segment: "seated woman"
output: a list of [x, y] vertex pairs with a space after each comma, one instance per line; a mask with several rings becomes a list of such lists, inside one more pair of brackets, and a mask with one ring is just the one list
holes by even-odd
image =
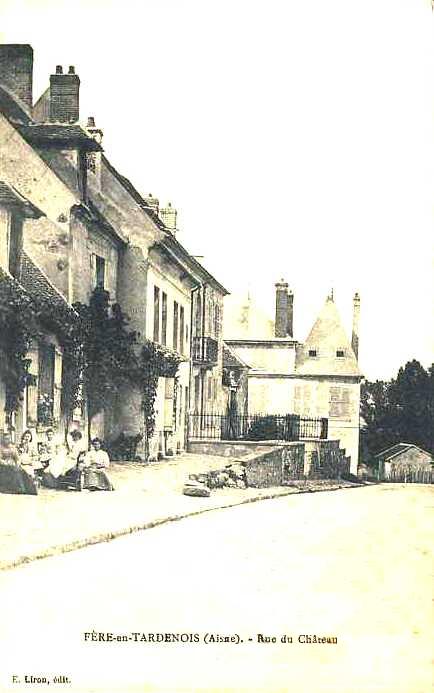
[[101, 446], [101, 442], [99, 438], [92, 439], [92, 448], [85, 456], [82, 463], [84, 472], [83, 488], [93, 491], [101, 490], [112, 491], [114, 489], [109, 479], [103, 470], [108, 468], [110, 464], [109, 456], [106, 451], [102, 450]]
[[0, 448], [0, 493], [37, 495], [37, 487], [33, 478], [19, 463], [19, 453], [16, 447], [12, 442], [11, 433], [7, 432], [3, 434], [3, 442]]
[[53, 429], [50, 428], [45, 431], [44, 439], [38, 443], [39, 457], [39, 463], [38, 474], [42, 474], [46, 470], [49, 465], [51, 460], [62, 450], [63, 446], [62, 442], [56, 436]]
[[77, 466], [79, 458], [83, 457], [86, 450], [86, 447], [80, 431], [74, 429], [68, 438], [66, 445], [57, 445], [55, 453], [51, 458], [47, 467], [43, 475], [43, 481], [44, 485], [54, 488], [58, 488], [58, 481]]
[[33, 436], [30, 430], [26, 430], [22, 435], [20, 444], [18, 447], [18, 463], [30, 476], [34, 476], [35, 469], [39, 468], [39, 459], [36, 447], [33, 446]]

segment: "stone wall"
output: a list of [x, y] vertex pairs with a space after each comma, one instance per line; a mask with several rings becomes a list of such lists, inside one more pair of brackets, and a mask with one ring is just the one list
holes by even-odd
[[190, 441], [188, 445], [188, 451], [196, 454], [215, 455], [225, 457], [242, 457], [246, 455], [251, 455], [252, 453], [268, 451], [274, 448], [273, 442], [267, 441], [267, 443], [240, 441], [227, 441], [210, 440], [206, 441]]

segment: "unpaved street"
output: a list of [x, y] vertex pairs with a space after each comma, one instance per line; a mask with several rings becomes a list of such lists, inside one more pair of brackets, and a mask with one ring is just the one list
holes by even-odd
[[[431, 692], [432, 568], [432, 486], [387, 485], [341, 491], [299, 495], [208, 513], [61, 556], [47, 559], [0, 574], [2, 605], [0, 627], [0, 691], [57, 690], [119, 692], [263, 691], [267, 693], [427, 693]], [[50, 684], [26, 683], [25, 676], [49, 680]], [[67, 677], [72, 683], [55, 684], [55, 677]], [[227, 635], [238, 642], [211, 642]], [[100, 640], [94, 633], [120, 640]], [[315, 643], [313, 636], [330, 642]], [[158, 642], [167, 632], [166, 643]]]

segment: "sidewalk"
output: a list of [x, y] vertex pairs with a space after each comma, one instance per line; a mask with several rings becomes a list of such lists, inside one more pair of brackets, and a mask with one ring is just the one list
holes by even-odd
[[192, 515], [262, 499], [267, 499], [307, 490], [330, 490], [355, 485], [344, 482], [310, 482], [307, 488], [292, 487], [254, 488], [243, 489], [229, 488], [213, 490], [209, 498], [190, 497], [182, 495], [182, 488], [189, 474], [222, 468], [233, 460], [216, 456], [185, 453], [171, 460], [151, 465], [140, 465], [129, 463], [111, 465], [109, 475], [115, 488], [114, 492], [78, 492], [40, 489], [38, 496], [27, 496], [0, 494], [0, 570], [10, 568], [36, 559], [79, 548]]

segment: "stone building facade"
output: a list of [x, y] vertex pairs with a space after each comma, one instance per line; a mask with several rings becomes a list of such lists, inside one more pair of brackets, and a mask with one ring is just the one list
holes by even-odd
[[[0, 265], [6, 278], [10, 277], [9, 205], [5, 203], [7, 191], [18, 200], [22, 230], [19, 234], [19, 265], [33, 268], [30, 276], [39, 276], [38, 291], [42, 285], [68, 307], [77, 302], [86, 304], [97, 286], [109, 292], [111, 303], [118, 302], [130, 320], [130, 328], [139, 334], [140, 345], [150, 342], [177, 356], [180, 362], [176, 378], [159, 378], [155, 407], [156, 417], [155, 433], [150, 445], [152, 458], [184, 450], [188, 433], [187, 416], [192, 402], [200, 401], [201, 408], [210, 406], [209, 400], [220, 402], [222, 395], [222, 332], [223, 298], [227, 291], [180, 243], [176, 235], [176, 210], [170, 207], [160, 210], [158, 200], [140, 194], [128, 179], [117, 171], [102, 150], [103, 132], [90, 117], [85, 127], [80, 124], [80, 79], [72, 65], [67, 70], [58, 65], [49, 80], [49, 86], [33, 107], [33, 51], [28, 45], [0, 45], [0, 179], [7, 186], [0, 209]], [[135, 436], [144, 434], [142, 393], [130, 384], [119, 399], [93, 418], [91, 433], [112, 440], [120, 435]], [[50, 375], [41, 377], [38, 368], [48, 360], [36, 344], [29, 354], [34, 382], [50, 382], [54, 399], [59, 389], [62, 376], [62, 351], [55, 334], [47, 339], [51, 345]], [[19, 431], [36, 423], [26, 401], [33, 402], [34, 392], [25, 392], [23, 405], [16, 417]], [[77, 412], [72, 424], [86, 431], [86, 411]], [[3, 409], [4, 387], [0, 377], [0, 429], [6, 426]], [[196, 317], [198, 296], [203, 296], [203, 321], [199, 323]], [[201, 393], [198, 398], [195, 390], [197, 372], [201, 373]], [[210, 351], [201, 347], [214, 339], [217, 346]], [[36, 289], [28, 280], [25, 289], [31, 293]], [[55, 422], [62, 428], [62, 411]], [[25, 285], [26, 272], [18, 277]]]
[[[361, 374], [354, 347], [358, 348], [360, 303], [359, 295], [355, 294], [352, 345], [346, 336], [332, 295], [327, 298], [305, 342], [298, 342], [293, 335], [294, 296], [288, 289], [288, 284], [282, 280], [276, 284], [276, 312], [273, 336], [266, 332], [266, 338], [254, 338], [255, 312], [250, 304], [242, 310], [240, 317], [243, 339], [225, 339], [228, 346], [249, 366], [248, 379], [248, 410], [250, 414], [296, 414], [302, 417], [328, 418], [328, 438], [340, 441], [341, 446], [351, 458], [351, 471], [356, 474], [359, 454], [359, 415]], [[267, 330], [267, 321], [261, 321]]]

